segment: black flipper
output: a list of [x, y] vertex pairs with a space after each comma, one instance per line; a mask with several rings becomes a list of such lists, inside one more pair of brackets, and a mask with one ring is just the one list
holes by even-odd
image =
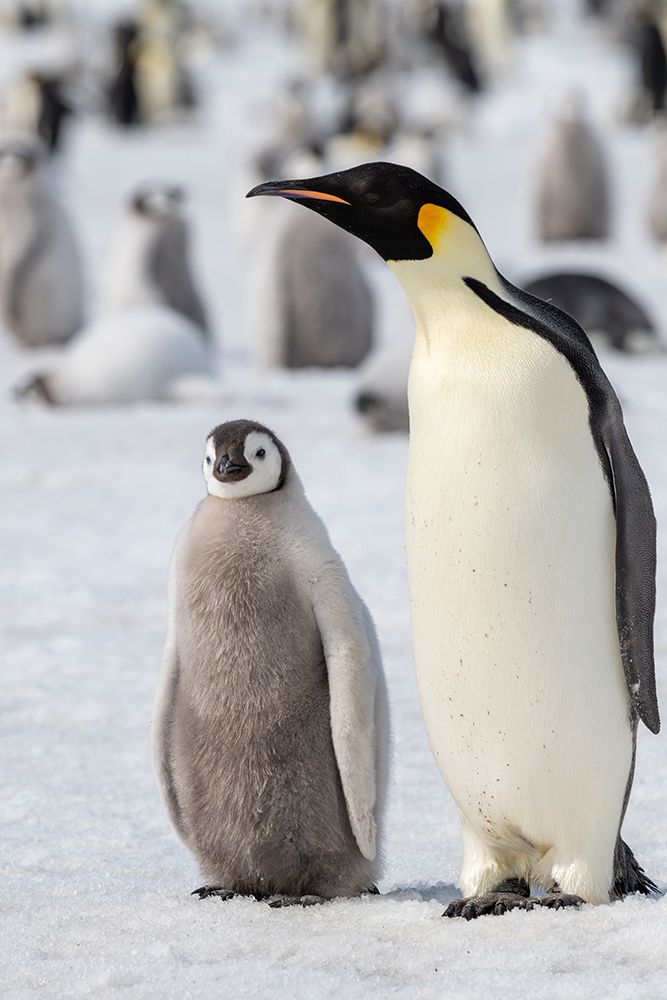
[[506, 301], [477, 279], [464, 278], [464, 283], [492, 309], [514, 325], [528, 329], [550, 342], [568, 361], [588, 398], [591, 431], [612, 496], [617, 522], [616, 555], [616, 616], [620, 650], [631, 703], [638, 716], [653, 733], [659, 732], [660, 724], [655, 681], [653, 630], [655, 610], [656, 546], [656, 525], [649, 488], [626, 432], [621, 407], [612, 386], [606, 376], [585, 333], [571, 317], [557, 308], [518, 289], [499, 275], [500, 280], [516, 305]]

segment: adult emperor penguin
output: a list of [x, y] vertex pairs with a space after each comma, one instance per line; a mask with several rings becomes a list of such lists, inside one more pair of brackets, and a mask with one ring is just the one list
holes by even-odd
[[[625, 429], [620, 405], [583, 330], [566, 314], [512, 286], [498, 273], [469, 214], [449, 193], [407, 168], [375, 162], [324, 177], [267, 183], [249, 192], [295, 199], [370, 244], [391, 266], [412, 304], [417, 332], [409, 381], [410, 437], [406, 527], [414, 653], [421, 704], [431, 749], [459, 810], [463, 834], [462, 897], [445, 910], [468, 918], [518, 907], [578, 905], [655, 889], [619, 835], [632, 781], [638, 719], [658, 733], [659, 721], [653, 662], [653, 623], [655, 599], [655, 523], [649, 490]], [[542, 897], [530, 897], [530, 882], [547, 889]]]
[[52, 182], [46, 167], [45, 151], [40, 141], [30, 135], [13, 134], [0, 138], [0, 322], [26, 347], [39, 347], [68, 340], [80, 326], [83, 316], [83, 281], [79, 253], [69, 221], [53, 190]]
[[187, 222], [183, 210], [184, 192], [178, 185], [156, 181], [144, 183], [132, 192], [114, 239], [105, 270], [102, 296], [106, 310], [151, 303], [163, 305], [183, 315], [198, 327], [204, 336], [209, 333], [206, 310], [194, 279], [190, 262], [189, 236]]
[[208, 493], [180, 535], [171, 563], [169, 626], [153, 730], [155, 762], [165, 803], [177, 832], [197, 857], [208, 884], [197, 891], [200, 897], [250, 895], [276, 906], [299, 902], [304, 904], [371, 891], [379, 872], [379, 841], [387, 768], [388, 712], [380, 654], [373, 624], [322, 524], [311, 507], [284, 444], [267, 428], [251, 420], [232, 420], [217, 427], [207, 437], [203, 469]]

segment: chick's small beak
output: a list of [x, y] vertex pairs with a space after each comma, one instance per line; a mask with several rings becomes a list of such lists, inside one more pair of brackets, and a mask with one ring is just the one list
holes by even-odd
[[244, 467], [233, 463], [227, 455], [224, 455], [221, 459], [216, 470], [221, 474], [231, 474], [243, 471]]

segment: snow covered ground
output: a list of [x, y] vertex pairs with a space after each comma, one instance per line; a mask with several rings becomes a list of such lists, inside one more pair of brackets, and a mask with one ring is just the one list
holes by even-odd
[[[189, 183], [197, 232], [197, 260], [224, 346], [221, 402], [181, 407], [143, 406], [125, 410], [53, 412], [0, 401], [0, 606], [2, 677], [0, 708], [0, 869], [0, 993], [9, 1000], [44, 997], [177, 998], [216, 996], [468, 998], [667, 997], [667, 898], [641, 899], [581, 911], [516, 913], [469, 923], [441, 919], [444, 904], [455, 896], [460, 841], [455, 811], [429, 753], [421, 726], [411, 660], [403, 548], [402, 501], [407, 445], [403, 436], [367, 436], [348, 410], [355, 377], [343, 374], [260, 377], [248, 360], [246, 261], [238, 251], [232, 217], [243, 211], [237, 172], [259, 127], [257, 110], [289, 63], [289, 54], [265, 37], [251, 37], [206, 70], [210, 101], [201, 123], [125, 138], [93, 120], [78, 125], [59, 180], [78, 222], [93, 277], [106, 247], [118, 202], [131, 182], [156, 173]], [[392, 705], [395, 751], [381, 896], [279, 912], [250, 901], [196, 901], [188, 892], [201, 883], [195, 864], [170, 829], [152, 774], [148, 734], [166, 618], [166, 569], [175, 534], [203, 492], [199, 465], [205, 436], [212, 425], [238, 415], [268, 422], [288, 445], [311, 498], [374, 615], [382, 643]], [[571, 68], [560, 67], [554, 45], [537, 39], [520, 54], [514, 81], [497, 94], [449, 151], [453, 189], [463, 197], [498, 260], [509, 268], [531, 260], [528, 220], [529, 168], [542, 99], [564, 75], [620, 86], [622, 68], [614, 52], [564, 25]], [[667, 525], [667, 360], [604, 359], [624, 403], [627, 424], [653, 490], [659, 523]], [[615, 127], [605, 102], [621, 208], [615, 264], [643, 286], [667, 316], [666, 263], [647, 245], [639, 224], [650, 161], [646, 135]], [[667, 889], [667, 743], [642, 731], [625, 836], [650, 875]], [[388, 275], [375, 271], [387, 335], [411, 335], [406, 311]], [[660, 535], [660, 590], [657, 635], [659, 685], [667, 685], [666, 542]], [[1, 350], [4, 385], [27, 363], [4, 341]], [[536, 99], [518, 101], [533, 79]], [[595, 58], [595, 81], [585, 71]]]

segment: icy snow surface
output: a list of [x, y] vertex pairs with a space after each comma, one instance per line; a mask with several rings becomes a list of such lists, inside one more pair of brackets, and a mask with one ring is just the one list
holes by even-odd
[[[248, 36], [245, 49], [231, 50], [204, 71], [210, 98], [202, 129], [186, 125], [122, 139], [97, 121], [78, 125], [58, 179], [81, 230], [92, 277], [99, 266], [120, 197], [136, 178], [167, 174], [190, 185], [197, 238], [197, 262], [224, 344], [221, 402], [177, 407], [145, 406], [122, 410], [52, 412], [0, 402], [0, 614], [2, 619], [0, 988], [5, 1000], [33, 997], [173, 998], [222, 997], [466, 998], [667, 997], [667, 899], [632, 899], [611, 906], [574, 911], [519, 913], [469, 923], [441, 919], [444, 904], [456, 895], [460, 840], [455, 811], [428, 751], [420, 721], [411, 659], [403, 549], [402, 500], [407, 444], [402, 436], [369, 437], [350, 414], [351, 375], [258, 376], [249, 362], [245, 304], [247, 262], [237, 251], [233, 219], [243, 212], [238, 170], [288, 56], [265, 38]], [[199, 468], [204, 436], [213, 424], [237, 415], [265, 420], [287, 442], [315, 508], [321, 513], [377, 623], [384, 653], [393, 713], [395, 755], [382, 896], [278, 912], [250, 901], [197, 901], [188, 893], [202, 882], [194, 863], [170, 829], [152, 774], [148, 735], [166, 616], [166, 570], [173, 538], [203, 492]], [[570, 65], [564, 68], [553, 48], [536, 39], [520, 53], [516, 80], [494, 98], [448, 152], [452, 188], [464, 198], [498, 261], [507, 268], [527, 262], [530, 166], [540, 115], [555, 82], [586, 77], [595, 59], [598, 107], [610, 134], [617, 129], [609, 106], [623, 79], [613, 53], [576, 31], [560, 41]], [[603, 360], [623, 399], [629, 429], [653, 489], [659, 522], [667, 524], [667, 361]], [[614, 163], [626, 257], [616, 263], [667, 311], [666, 264], [645, 242], [640, 226], [650, 161], [646, 134], [630, 131], [616, 137]], [[649, 874], [667, 887], [667, 743], [641, 730], [635, 783], [624, 834]], [[376, 270], [387, 334], [410, 336], [408, 314], [389, 276]], [[667, 663], [663, 532], [657, 642], [659, 681], [665, 691]], [[27, 364], [5, 340], [2, 344], [3, 385]], [[539, 65], [544, 95], [525, 107], [517, 100]]]

